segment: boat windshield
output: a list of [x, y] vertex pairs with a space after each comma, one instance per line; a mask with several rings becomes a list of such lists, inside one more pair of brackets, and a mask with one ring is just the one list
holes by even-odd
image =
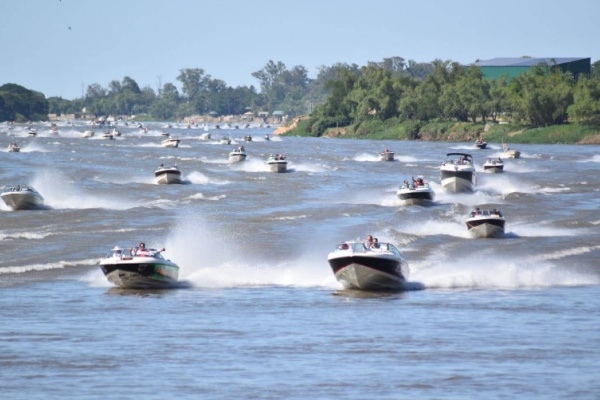
[[400, 254], [396, 247], [390, 243], [382, 242], [373, 243], [369, 244], [353, 242], [346, 242], [337, 245], [336, 251], [349, 251], [353, 253], [380, 252], [391, 252], [396, 255], [400, 256]]
[[28, 192], [37, 193], [37, 192], [34, 188], [27, 186], [17, 186], [13, 187], [9, 187], [3, 190], [3, 193], [22, 192]]
[[106, 255], [106, 258], [117, 258], [121, 259], [126, 258], [130, 258], [136, 256], [141, 256], [150, 257], [158, 259], [164, 259], [160, 252], [155, 249], [151, 248], [147, 248], [144, 250], [140, 250], [137, 246], [129, 249], [117, 249], [109, 251]]

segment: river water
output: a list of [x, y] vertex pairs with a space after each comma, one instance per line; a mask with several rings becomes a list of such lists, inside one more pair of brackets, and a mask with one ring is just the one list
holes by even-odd
[[[473, 150], [471, 144], [367, 141], [284, 137], [268, 142], [260, 140], [269, 130], [212, 131], [213, 140], [201, 141], [199, 129], [164, 129], [157, 123], [147, 135], [134, 128], [120, 127], [124, 136], [113, 141], [82, 139], [83, 123], [77, 127], [59, 126], [59, 135], [51, 134], [47, 125], [37, 125], [39, 137], [27, 139], [25, 126], [0, 126], [0, 186], [31, 184], [45, 197], [48, 210], [14, 212], [0, 204], [0, 392], [5, 399], [83, 398], [94, 399], [246, 398], [433, 399], [598, 399], [600, 395], [600, 172], [599, 146], [519, 145], [523, 158], [506, 161], [506, 174], [490, 175], [480, 171], [476, 194], [446, 195], [439, 186], [439, 166], [448, 151], [471, 151], [478, 166], [501, 151], [498, 143], [489, 150]], [[327, 263], [327, 255], [339, 242], [364, 238], [368, 233], [395, 244], [410, 264], [411, 276], [405, 292], [369, 293], [341, 290]], [[98, 268], [99, 260], [114, 246], [130, 247], [142, 241], [153, 247], [166, 247], [166, 256], [180, 266], [184, 289], [157, 291], [127, 291], [110, 286]], [[474, 206], [502, 209], [507, 220], [506, 238], [491, 240], [468, 238], [464, 221]], [[437, 204], [431, 207], [401, 207], [395, 195], [398, 185], [412, 174], [424, 176], [437, 192]], [[245, 163], [230, 166], [226, 156], [233, 146], [220, 145], [215, 138], [228, 131], [240, 143], [244, 134], [251, 133], [256, 141], [244, 144], [250, 156]], [[162, 163], [179, 165], [187, 182], [183, 185], [153, 185], [153, 171]], [[286, 153], [291, 171], [285, 174], [267, 173], [263, 162], [272, 153]], [[179, 149], [161, 148], [159, 132], [167, 130], [183, 140]], [[378, 162], [376, 153], [387, 147], [395, 151], [397, 162]], [[11, 140], [17, 140], [24, 151], [10, 154], [4, 150]]]

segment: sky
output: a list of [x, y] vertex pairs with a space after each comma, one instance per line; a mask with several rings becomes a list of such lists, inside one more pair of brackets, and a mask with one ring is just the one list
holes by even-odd
[[437, 59], [452, 60], [467, 64], [479, 59], [528, 56], [539, 57], [591, 57], [593, 61], [600, 59], [600, 1], [594, 0], [446, 0], [237, 0], [0, 0], [0, 84], [16, 83], [45, 94], [70, 99], [82, 96], [82, 88], [94, 82], [105, 86], [112, 80], [130, 76], [141, 86], [149, 85], [155, 88], [158, 76], [179, 86], [176, 78], [181, 68], [203, 68], [207, 73], [232, 85], [259, 85], [250, 73], [261, 69], [269, 60], [282, 61], [288, 66], [304, 65], [313, 78], [319, 66], [342, 62], [364, 65], [369, 61], [379, 61], [386, 57], [397, 56], [422, 62]]

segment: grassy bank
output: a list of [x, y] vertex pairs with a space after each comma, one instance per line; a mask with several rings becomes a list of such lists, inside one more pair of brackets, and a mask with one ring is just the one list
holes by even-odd
[[[569, 124], [537, 128], [528, 128], [523, 126], [511, 124], [489, 124], [486, 130], [486, 123], [470, 123], [450, 121], [438, 121], [423, 123], [416, 121], [400, 121], [396, 119], [390, 119], [383, 121], [373, 119], [341, 128], [329, 127], [323, 136], [329, 137], [376, 140], [411, 140], [467, 142], [479, 137], [491, 142], [527, 143], [548, 144], [562, 143], [569, 144], [600, 144], [600, 128], [591, 128]], [[311, 130], [310, 119], [300, 121], [297, 127], [286, 134], [288, 136], [315, 136]]]

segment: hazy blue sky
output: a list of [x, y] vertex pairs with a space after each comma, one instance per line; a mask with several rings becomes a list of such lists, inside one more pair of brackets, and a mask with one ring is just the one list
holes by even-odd
[[77, 97], [81, 95], [81, 86], [96, 82], [106, 86], [110, 80], [129, 75], [142, 86], [149, 84], [154, 87], [157, 75], [163, 75], [163, 82], [174, 82], [180, 68], [200, 67], [231, 85], [256, 84], [250, 73], [262, 68], [269, 59], [283, 61], [288, 67], [299, 64], [306, 66], [313, 77], [319, 65], [343, 62], [362, 64], [391, 56], [398, 56], [419, 61], [430, 61], [436, 58], [450, 59], [465, 63], [501, 56], [582, 56], [600, 59], [600, 0], [545, 1], [521, 0], [437, 0], [368, 0], [317, 0], [276, 1], [258, 0], [161, 0], [0, 0], [0, 84], [11, 82], [44, 92], [47, 96]]

